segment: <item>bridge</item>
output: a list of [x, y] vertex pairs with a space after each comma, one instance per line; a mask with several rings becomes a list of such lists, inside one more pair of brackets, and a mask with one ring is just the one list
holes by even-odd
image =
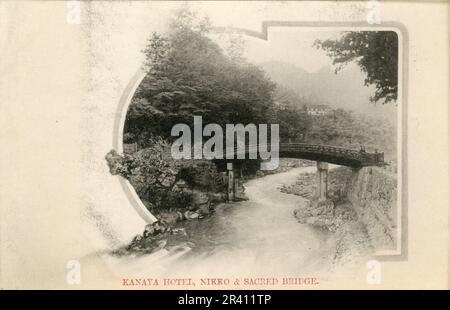
[[385, 165], [384, 160], [384, 153], [369, 153], [364, 151], [326, 145], [319, 145], [300, 143], [280, 143], [280, 157], [297, 158], [330, 163], [339, 165], [348, 166], [354, 168], [358, 168], [366, 166], [378, 166]]
[[[326, 145], [322, 145], [301, 143], [280, 143], [279, 148], [279, 158], [294, 158], [311, 160], [317, 162], [317, 174], [318, 190], [317, 194], [320, 200], [326, 200], [328, 187], [328, 163], [351, 167], [355, 169], [367, 166], [382, 166], [387, 164], [384, 161], [384, 153], [375, 152], [370, 154], [364, 150], [357, 150], [346, 148]], [[235, 201], [235, 182], [233, 160], [228, 160], [227, 164], [228, 186], [228, 201]], [[245, 151], [236, 147], [233, 151], [237, 158], [240, 155], [248, 159], [248, 154], [252, 152], [254, 153], [259, 151], [258, 145], [246, 146]]]

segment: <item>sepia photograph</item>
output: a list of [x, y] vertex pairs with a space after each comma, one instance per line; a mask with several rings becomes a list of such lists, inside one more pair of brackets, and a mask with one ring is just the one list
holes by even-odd
[[256, 277], [301, 278], [305, 276], [329, 277], [335, 270], [364, 264], [377, 255], [402, 256], [402, 206], [398, 182], [401, 177], [401, 124], [398, 120], [402, 110], [399, 62], [402, 58], [401, 39], [396, 29], [381, 30], [359, 27], [305, 26], [300, 23], [268, 23], [266, 38], [257, 37], [244, 29], [214, 27], [214, 20], [195, 11], [186, 4], [174, 10], [167, 21], [168, 31], [149, 33], [138, 85], [124, 111], [120, 151], [112, 149], [105, 157], [111, 173], [126, 180], [129, 190], [136, 193], [140, 212], [155, 217], [128, 244], [111, 251], [111, 260], [132, 267], [134, 277], [143, 277], [147, 274], [169, 276], [213, 275], [222, 279], [239, 276]]
[[14, 1], [0, 0], [0, 273], [0, 290], [114, 290], [129, 291], [150, 290], [152, 298], [170, 298], [169, 305], [277, 304], [280, 298], [275, 291], [288, 291], [298, 305], [303, 305], [298, 291], [328, 290], [449, 289], [450, 149], [449, 1], [424, 1], [168, 1], [120, 0]]

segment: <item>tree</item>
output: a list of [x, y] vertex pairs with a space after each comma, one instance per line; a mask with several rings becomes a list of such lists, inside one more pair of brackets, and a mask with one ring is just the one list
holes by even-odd
[[279, 123], [280, 135], [281, 139], [285, 141], [303, 141], [305, 136], [311, 125], [311, 118], [308, 116], [306, 108], [306, 102], [305, 98], [299, 96], [296, 92], [291, 89], [278, 85], [274, 93], [274, 99], [275, 105], [273, 108], [273, 123]]
[[208, 23], [202, 19], [197, 21], [194, 13], [181, 11], [174, 17], [170, 31], [165, 35], [153, 33], [145, 50], [148, 72], [136, 92], [129, 109], [125, 126], [125, 132], [131, 131], [137, 137], [143, 136], [147, 133], [165, 138], [170, 138], [170, 132], [173, 125], [179, 123], [192, 124], [194, 115], [202, 115], [204, 123], [215, 123], [222, 125], [229, 123], [268, 123], [270, 116], [270, 108], [273, 104], [273, 93], [275, 86], [265, 75], [264, 71], [253, 65], [239, 59], [239, 61], [225, 55], [219, 46], [208, 37]]
[[373, 84], [376, 88], [375, 94], [371, 98], [372, 102], [382, 101], [383, 104], [397, 100], [398, 84], [398, 37], [396, 33], [392, 31], [364, 31], [360, 32], [345, 32], [341, 38], [337, 40], [316, 41], [314, 44], [317, 48], [323, 48], [327, 53], [327, 55], [333, 58], [333, 64], [337, 66], [336, 73], [346, 64], [352, 61], [356, 62], [367, 76], [365, 80], [366, 85]]
[[303, 141], [306, 134], [311, 126], [311, 119], [306, 113], [299, 109], [287, 106], [276, 107], [275, 121], [279, 122], [280, 130], [280, 136], [282, 140], [289, 142], [296, 142]]

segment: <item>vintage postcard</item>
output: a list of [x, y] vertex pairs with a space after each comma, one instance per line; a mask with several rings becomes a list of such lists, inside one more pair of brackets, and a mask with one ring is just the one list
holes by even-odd
[[1, 82], [0, 86], [2, 134], [0, 200], [0, 287], [6, 289], [225, 289], [449, 289], [449, 269], [449, 2], [355, 1], [0, 1]]

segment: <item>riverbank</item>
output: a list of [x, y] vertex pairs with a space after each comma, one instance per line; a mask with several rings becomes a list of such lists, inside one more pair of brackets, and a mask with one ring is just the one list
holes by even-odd
[[[162, 209], [152, 208], [151, 211], [158, 221], [147, 225], [143, 230], [142, 234], [135, 236], [129, 245], [115, 251], [115, 255], [126, 255], [131, 253], [139, 255], [152, 253], [164, 248], [179, 244], [188, 244], [192, 246], [196, 241], [188, 237], [187, 229], [191, 235], [195, 235], [194, 227], [196, 222], [200, 220], [207, 220], [217, 212], [228, 208], [231, 204], [225, 203], [226, 197], [223, 193], [213, 193], [196, 190], [190, 190], [192, 199], [189, 205], [177, 208]], [[313, 161], [297, 159], [286, 159], [284, 158], [280, 160], [279, 167], [275, 170], [259, 171], [254, 175], [236, 179], [236, 200], [233, 204], [249, 200], [247, 185], [254, 180], [269, 176], [288, 172], [294, 169], [309, 167], [313, 167]], [[145, 206], [150, 204], [146, 201], [144, 201]]]
[[[287, 171], [256, 177], [241, 184], [247, 199], [239, 202], [214, 204], [208, 214], [200, 216], [191, 211], [180, 215], [181, 219], [169, 225], [162, 221], [148, 224], [142, 234], [135, 237], [130, 245], [114, 252], [116, 256], [146, 257], [164, 251], [168, 256], [179, 255], [187, 259], [186, 268], [200, 268], [205, 264], [211, 267], [222, 264], [226, 267], [231, 260], [238, 264], [251, 264], [246, 268], [260, 268], [260, 264], [267, 265], [279, 263], [277, 256], [283, 255], [283, 261], [288, 264], [291, 271], [302, 270], [327, 271], [344, 266], [359, 265], [380, 248], [380, 244], [392, 246], [389, 242], [391, 236], [389, 227], [383, 226], [380, 215], [374, 216], [373, 212], [381, 208], [386, 208], [395, 200], [386, 193], [393, 184], [374, 168], [364, 168], [358, 171], [348, 168], [331, 166], [328, 179], [329, 189], [329, 200], [318, 202], [315, 196], [316, 168], [307, 162], [293, 163], [288, 161], [279, 168]], [[282, 265], [272, 268], [286, 270]], [[292, 168], [292, 164], [303, 167]], [[384, 201], [380, 202], [380, 197], [384, 197]], [[285, 261], [287, 256], [291, 262]], [[251, 257], [252, 263], [248, 262]]]
[[337, 167], [329, 171], [328, 178], [328, 200], [319, 202], [316, 196], [316, 173], [302, 174], [293, 185], [279, 187], [283, 193], [297, 195], [308, 199], [309, 203], [297, 208], [294, 213], [299, 222], [332, 232], [336, 239], [336, 248], [334, 258], [336, 265], [345, 265], [365, 259], [376, 251], [395, 248], [394, 232], [395, 228], [395, 219], [391, 214], [395, 214], [396, 206], [395, 202], [396, 182], [391, 181], [392, 176], [388, 175], [380, 168], [363, 168], [357, 171], [346, 167]]
[[346, 198], [346, 192], [351, 180], [352, 172], [350, 168], [342, 167], [330, 169], [328, 176], [328, 200], [319, 202], [316, 196], [317, 181], [315, 172], [300, 175], [296, 182], [289, 186], [281, 186], [280, 191], [284, 193], [297, 195], [308, 199], [308, 203], [298, 208], [294, 211], [294, 215], [299, 222], [303, 224], [308, 224], [319, 229], [330, 231], [335, 236], [336, 244], [335, 252], [333, 256], [334, 264], [339, 265], [346, 265], [351, 262], [354, 262], [370, 254], [372, 250], [367, 234], [364, 227], [358, 220], [356, 213]]
[[283, 277], [288, 275], [301, 277], [306, 275], [327, 276], [332, 269], [333, 257], [335, 250], [334, 236], [325, 230], [316, 229], [308, 225], [300, 225], [292, 215], [295, 209], [308, 202], [304, 198], [294, 195], [287, 195], [279, 191], [280, 186], [293, 184], [299, 175], [316, 170], [314, 166], [291, 169], [287, 171], [253, 179], [244, 184], [248, 200], [232, 203], [218, 204], [209, 216], [178, 222], [172, 227], [164, 226], [160, 223], [148, 225], [143, 235], [137, 236], [130, 246], [116, 251], [114, 256], [119, 262], [124, 261], [133, 266], [133, 270], [143, 270], [179, 276], [184, 275], [194, 276], [200, 274], [228, 277], [237, 275]]

